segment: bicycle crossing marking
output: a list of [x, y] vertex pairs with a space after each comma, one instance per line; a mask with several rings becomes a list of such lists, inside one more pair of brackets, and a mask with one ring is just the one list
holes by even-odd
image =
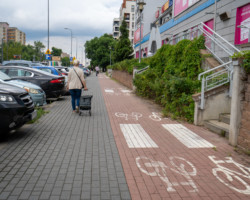
[[167, 130], [182, 143], [187, 147], [190, 148], [211, 148], [215, 146], [212, 144], [196, 134], [181, 124], [162, 124], [163, 127]]
[[[150, 176], [158, 176], [161, 180], [167, 184], [167, 191], [170, 192], [176, 192], [176, 191], [175, 187], [180, 186], [189, 186], [193, 188], [187, 191], [191, 193], [195, 192], [198, 192], [198, 189], [191, 177], [197, 175], [197, 171], [195, 167], [192, 163], [181, 157], [173, 156], [169, 157], [171, 165], [175, 168], [172, 168], [164, 163], [160, 161], [155, 161], [151, 159], [144, 156], [140, 157], [137, 157], [136, 160], [137, 167], [144, 173]], [[168, 174], [167, 172], [171, 171], [182, 176], [186, 179], [185, 181], [173, 182], [168, 178]], [[185, 166], [186, 163], [189, 167]]]
[[[212, 170], [213, 174], [220, 182], [224, 184], [231, 189], [243, 194], [250, 195], [250, 168], [244, 166], [236, 162], [230, 157], [225, 157], [225, 160], [216, 160], [216, 156], [208, 156], [211, 161], [215, 164], [217, 168], [213, 168]], [[236, 166], [239, 170], [237, 171], [225, 167], [226, 164], [232, 164]], [[219, 177], [221, 176], [218, 174], [224, 174], [224, 176]], [[245, 181], [248, 180], [248, 182]]]
[[123, 134], [127, 143], [129, 148], [158, 148], [158, 146], [151, 138], [142, 127], [140, 124], [120, 124], [120, 127]]

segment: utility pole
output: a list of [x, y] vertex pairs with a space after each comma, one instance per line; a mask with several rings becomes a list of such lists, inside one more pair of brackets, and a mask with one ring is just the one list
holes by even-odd
[[49, 0], [48, 1], [48, 50], [49, 48]]
[[3, 56], [3, 46], [4, 48], [3, 37], [2, 39], [2, 58], [1, 59], [3, 64], [4, 59]]

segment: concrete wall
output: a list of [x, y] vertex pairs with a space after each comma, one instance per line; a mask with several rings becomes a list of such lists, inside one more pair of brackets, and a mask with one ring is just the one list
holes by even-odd
[[127, 87], [131, 89], [133, 89], [133, 75], [130, 75], [129, 73], [122, 71], [116, 70], [112, 70], [112, 78], [116, 79], [117, 81], [121, 83]]
[[244, 90], [245, 97], [241, 105], [241, 118], [240, 129], [238, 137], [238, 146], [242, 147], [247, 150], [250, 150], [250, 76], [249, 74], [247, 80], [245, 83], [245, 92]]
[[206, 120], [215, 119], [219, 119], [219, 114], [224, 113], [230, 113], [231, 105], [231, 101], [228, 95], [228, 88], [227, 86], [223, 86], [212, 90], [205, 93], [205, 107], [203, 110], [199, 109], [200, 101], [200, 93], [192, 96], [195, 102], [194, 125], [203, 125], [205, 119]]

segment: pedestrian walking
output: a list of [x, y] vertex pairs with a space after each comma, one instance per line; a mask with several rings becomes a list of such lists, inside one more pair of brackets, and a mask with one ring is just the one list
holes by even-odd
[[74, 65], [72, 69], [70, 69], [68, 76], [67, 88], [69, 91], [71, 96], [71, 100], [72, 108], [73, 112], [77, 112], [78, 114], [79, 110], [80, 98], [81, 96], [82, 88], [84, 88], [84, 90], [88, 90], [86, 84], [84, 77], [84, 73], [82, 69], [80, 68], [79, 67], [79, 62], [78, 60], [74, 60], [73, 65]]
[[96, 76], [98, 76], [100, 68], [99, 70], [99, 66], [96, 66], [95, 68], [96, 72]]

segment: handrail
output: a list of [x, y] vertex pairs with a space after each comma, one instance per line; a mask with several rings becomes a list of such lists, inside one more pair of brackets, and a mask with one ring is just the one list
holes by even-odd
[[148, 66], [144, 68], [139, 70], [135, 70], [135, 73], [138, 74], [139, 74], [145, 71], [150, 67]]
[[204, 26], [209, 29], [212, 33], [221, 39], [236, 51], [239, 52], [241, 51], [238, 49], [233, 45], [226, 40], [222, 37], [209, 27], [202, 22], [200, 24]]
[[199, 74], [198, 77], [198, 79], [199, 81], [201, 76], [216, 70], [223, 67], [232, 63], [232, 61], [228, 61], [230, 62], [225, 63], [214, 68], [208, 70]]

